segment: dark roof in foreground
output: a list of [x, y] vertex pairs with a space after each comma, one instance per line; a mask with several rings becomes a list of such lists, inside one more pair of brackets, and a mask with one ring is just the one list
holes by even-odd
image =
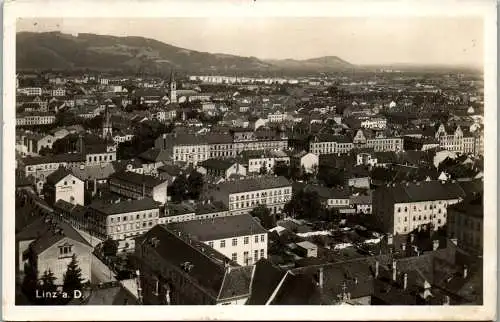
[[382, 193], [385, 195], [389, 195], [396, 203], [409, 202], [415, 202], [433, 200], [448, 200], [462, 198], [466, 197], [466, 193], [458, 183], [450, 182], [442, 183], [439, 181], [422, 181], [424, 182], [398, 184], [393, 186], [378, 188], [380, 189], [375, 190], [375, 194]]
[[168, 230], [179, 231], [195, 236], [198, 240], [205, 241], [222, 239], [240, 236], [268, 233], [250, 214], [248, 214], [234, 216], [218, 217], [210, 219], [173, 223], [167, 225]]
[[[190, 270], [182, 272], [186, 278], [203, 289], [215, 299], [220, 301], [225, 299], [243, 297], [248, 296], [250, 291], [250, 282], [252, 274], [252, 267], [242, 267], [232, 262], [222, 254], [201, 242], [190, 238], [184, 234], [175, 233], [167, 229], [165, 225], [157, 225], [144, 235], [138, 238], [135, 242], [146, 243], [153, 238], [158, 239], [158, 245], [152, 249], [165, 261], [174, 267], [178, 267], [187, 262], [192, 265]], [[230, 263], [231, 268], [230, 270], [225, 267], [225, 263]]]

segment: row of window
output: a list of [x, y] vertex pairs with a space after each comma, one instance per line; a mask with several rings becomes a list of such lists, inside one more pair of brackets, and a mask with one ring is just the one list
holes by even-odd
[[[151, 221], [147, 222], [137, 223], [135, 225], [135, 229], [137, 229], [149, 227], [151, 228], [153, 226], [153, 222]], [[123, 231], [126, 231], [127, 229], [127, 225], [125, 224], [121, 226], [119, 225], [112, 227], [110, 227], [110, 233], [118, 232], [122, 231], [122, 227], [123, 227]], [[132, 225], [134, 224], [128, 224], [128, 230], [132, 230], [134, 226]]]
[[[429, 206], [429, 210], [438, 208], [436, 204], [432, 204], [430, 205]], [[400, 213], [402, 209], [401, 207], [398, 207], [397, 210], [398, 213]], [[404, 212], [408, 212], [408, 207], [404, 207]], [[417, 207], [415, 206], [413, 206], [413, 211], [417, 211]], [[424, 205], [424, 211], [427, 210], [427, 205]], [[446, 201], [443, 205], [445, 208], [447, 205]], [[422, 209], [420, 208], [418, 208], [418, 211], [422, 211]], [[441, 213], [441, 209], [440, 210], [439, 208], [438, 213]], [[441, 201], [438, 201], [438, 204], [441, 204]]]
[[[134, 221], [134, 215], [126, 216], [127, 215], [120, 217], [111, 217], [110, 220], [111, 223], [114, 223], [116, 218], [116, 222], [120, 222], [121, 219], [124, 222], [128, 220], [132, 221], [133, 219]], [[147, 218], [155, 218], [159, 215], [158, 214], [157, 212], [149, 212], [148, 214], [144, 213], [142, 214], [142, 218], [145, 219], [147, 215]], [[135, 216], [135, 220], [139, 220], [141, 218], [141, 214], [136, 214]]]
[[[265, 243], [265, 235], [263, 234], [261, 235], [255, 235], [254, 237], [254, 241], [255, 243], [259, 243], [259, 239], [261, 243]], [[243, 243], [244, 245], [248, 245], [250, 241], [250, 237], [249, 236], [245, 236], [243, 239]], [[231, 243], [232, 246], [237, 246], [238, 244], [238, 238], [232, 238]], [[221, 240], [219, 243], [219, 247], [221, 248], [225, 248], [226, 246], [226, 240]], [[214, 242], [212, 241], [208, 242], [209, 246], [213, 248], [214, 246]]]
[[[265, 258], [265, 251], [264, 249], [260, 249], [260, 251], [258, 250], [254, 250], [253, 258], [253, 262], [256, 263], [259, 259], [260, 258]], [[243, 260], [246, 265], [250, 265], [252, 263], [252, 259], [250, 256], [250, 255], [249, 251], [245, 251], [243, 254]], [[237, 253], [232, 253], [231, 259], [234, 261], [236, 261], [238, 260]], [[260, 252], [260, 256], [259, 258], [259, 254]]]
[[291, 189], [289, 188], [283, 188], [285, 189], [281, 189], [268, 192], [266, 191], [259, 193], [258, 192], [254, 193], [247, 193], [244, 195], [240, 195], [242, 196], [236, 195], [233, 200], [232, 195], [230, 198], [230, 202], [234, 201], [255, 199], [256, 198], [264, 198], [270, 196], [278, 196], [283, 194], [285, 195], [291, 193]]

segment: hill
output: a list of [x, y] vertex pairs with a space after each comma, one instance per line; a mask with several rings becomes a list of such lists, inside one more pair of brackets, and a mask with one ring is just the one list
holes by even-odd
[[243, 57], [234, 55], [206, 53], [173, 46], [156, 40], [140, 37], [122, 37], [80, 33], [76, 36], [57, 32], [35, 33], [29, 32], [21, 32], [16, 35], [17, 69], [41, 69], [72, 70], [85, 69], [109, 71], [116, 70], [131, 72], [158, 73], [165, 73], [172, 69], [181, 70], [188, 72], [210, 72], [229, 73], [250, 71], [255, 72], [268, 72], [288, 70], [297, 71], [328, 71], [339, 69], [352, 68], [350, 64], [337, 57], [324, 57], [300, 61], [296, 60], [280, 60], [266, 61], [253, 57]]

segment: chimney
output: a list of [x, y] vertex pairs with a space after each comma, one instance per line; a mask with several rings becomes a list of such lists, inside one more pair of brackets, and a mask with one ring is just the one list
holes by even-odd
[[378, 260], [376, 260], [375, 265], [375, 278], [378, 278], [379, 274], [379, 268], [380, 264]]
[[405, 290], [407, 289], [408, 279], [408, 274], [406, 273], [404, 273], [403, 282], [403, 289]]
[[393, 281], [396, 281], [397, 277], [397, 264], [396, 260], [393, 260], [392, 265]]
[[318, 283], [320, 288], [322, 289], [324, 284], [324, 269], [325, 268], [321, 267], [319, 269], [319, 279]]
[[435, 239], [437, 240], [433, 240], [433, 251], [436, 251], [439, 247], [439, 240]]
[[465, 264], [464, 266], [463, 271], [463, 277], [464, 279], [467, 278], [468, 274], [468, 268]]

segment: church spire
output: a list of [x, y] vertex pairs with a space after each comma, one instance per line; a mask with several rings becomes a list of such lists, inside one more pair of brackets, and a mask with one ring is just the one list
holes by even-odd
[[170, 94], [169, 92], [170, 103], [176, 103], [177, 101], [176, 88], [175, 73], [174, 69], [171, 69], [170, 82]]

